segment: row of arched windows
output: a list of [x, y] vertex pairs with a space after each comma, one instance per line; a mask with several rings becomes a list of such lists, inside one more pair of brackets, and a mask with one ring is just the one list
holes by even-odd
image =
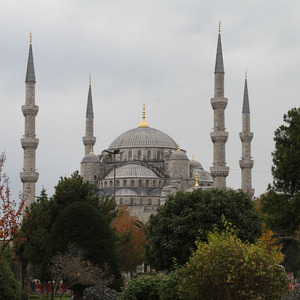
[[155, 151], [156, 150], [149, 151], [151, 150], [140, 150], [136, 151], [128, 150], [130, 151], [125, 151], [120, 153], [118, 157], [116, 157], [117, 162], [118, 161], [122, 161], [141, 160], [161, 160], [163, 157], [163, 152], [159, 150]]
[[126, 199], [120, 198], [119, 201], [116, 201], [120, 204], [118, 205], [152, 205], [152, 199], [145, 199], [143, 202], [143, 199], [133, 199], [135, 198]]
[[[165, 184], [166, 186], [166, 181], [160, 180], [155, 180], [157, 179], [152, 180], [148, 179], [130, 179], [132, 180], [127, 179], [119, 180], [120, 179], [116, 180], [116, 187], [157, 187], [162, 188]], [[104, 180], [106, 181], [101, 181], [99, 184], [99, 188], [106, 188], [113, 187], [113, 180]]]

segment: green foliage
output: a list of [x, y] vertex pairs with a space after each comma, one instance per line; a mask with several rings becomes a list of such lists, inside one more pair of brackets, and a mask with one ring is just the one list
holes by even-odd
[[159, 298], [159, 291], [158, 287], [159, 281], [159, 277], [150, 275], [142, 275], [130, 280], [127, 285], [125, 290], [122, 293], [121, 300], [158, 300]]
[[15, 279], [11, 270], [8, 263], [4, 257], [0, 262], [0, 299], [19, 300], [21, 299], [20, 290], [17, 283], [16, 279]]
[[68, 245], [75, 245], [84, 251], [84, 259], [100, 266], [104, 266], [108, 264], [110, 273], [114, 275], [117, 280], [121, 279], [115, 252], [114, 237], [112, 232], [104, 217], [99, 213], [95, 207], [87, 203], [79, 202], [75, 202], [62, 211], [52, 228], [45, 260], [45, 264], [54, 256], [58, 253], [66, 253], [68, 250]]
[[264, 244], [263, 240], [259, 240], [254, 244], [244, 243], [238, 238], [236, 233], [227, 225], [225, 230], [221, 232], [217, 230], [208, 234], [208, 243], [198, 240], [196, 244], [197, 248], [193, 253], [186, 265], [180, 272], [182, 277], [179, 287], [181, 299], [195, 300], [201, 299], [206, 300], [257, 299], [268, 299], [272, 300], [279, 299], [287, 292], [288, 286], [286, 274], [280, 264], [282, 256], [277, 247], [273, 248], [268, 244]]
[[178, 284], [181, 279], [180, 272], [179, 273], [177, 269], [176, 271], [171, 272], [167, 275], [159, 275], [158, 285], [159, 295], [159, 299], [162, 300], [176, 300], [180, 299], [179, 297]]
[[235, 226], [237, 227], [238, 235], [243, 241], [248, 241], [253, 242], [260, 233], [261, 229], [260, 221], [250, 198], [244, 193], [240, 191], [214, 189], [209, 191], [198, 189], [191, 193], [179, 192], [174, 196], [170, 196], [166, 201], [166, 205], [159, 208], [157, 214], [151, 216], [148, 225], [147, 237], [149, 242], [149, 247], [147, 250], [147, 257], [149, 262], [152, 267], [158, 270], [170, 270], [174, 267], [172, 259], [176, 258], [178, 264], [183, 265], [188, 259], [191, 253], [191, 249], [195, 248], [194, 240], [199, 236], [199, 229], [202, 233], [201, 239], [206, 241], [206, 234], [216, 225], [221, 229], [223, 225], [222, 220], [222, 215]]
[[290, 110], [284, 115], [283, 119], [286, 124], [281, 126], [275, 131], [275, 135], [274, 139], [275, 143], [275, 151], [272, 153], [274, 166], [272, 167], [272, 171], [274, 179], [274, 184], [277, 190], [282, 191], [285, 193], [293, 195], [295, 193], [300, 191], [300, 119], [300, 108], [294, 108]]

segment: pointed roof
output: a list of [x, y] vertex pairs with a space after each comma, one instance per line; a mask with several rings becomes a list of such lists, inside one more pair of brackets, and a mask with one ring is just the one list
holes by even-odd
[[36, 83], [34, 67], [33, 59], [32, 48], [31, 39], [30, 41], [30, 45], [29, 50], [28, 61], [26, 75], [25, 83], [28, 84], [32, 84]]
[[87, 117], [91, 118], [94, 118], [93, 107], [92, 99], [91, 82], [91, 77], [90, 79], [89, 90], [88, 95], [87, 108], [86, 113], [86, 117], [89, 118]]
[[250, 113], [249, 100], [248, 93], [247, 80], [247, 76], [246, 74], [245, 82], [244, 91], [243, 106], [242, 113], [246, 114]]
[[223, 59], [222, 48], [221, 39], [221, 35], [219, 32], [218, 38], [217, 51], [216, 58], [215, 69], [215, 73], [225, 73], [224, 70]]

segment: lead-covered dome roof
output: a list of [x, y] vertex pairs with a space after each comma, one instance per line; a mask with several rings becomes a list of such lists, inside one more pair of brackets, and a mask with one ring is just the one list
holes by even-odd
[[[129, 164], [116, 168], [116, 178], [158, 178], [158, 176], [151, 170], [143, 166], [135, 164]], [[114, 173], [112, 170], [106, 177], [106, 179], [113, 179], [114, 177]]]
[[160, 148], [177, 149], [177, 145], [175, 141], [169, 136], [163, 132], [159, 130], [153, 128], [147, 127], [139, 127], [125, 132], [115, 139], [109, 146], [109, 150], [129, 148]]

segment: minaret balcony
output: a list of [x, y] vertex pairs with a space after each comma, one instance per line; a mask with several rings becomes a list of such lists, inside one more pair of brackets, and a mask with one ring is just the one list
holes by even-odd
[[36, 183], [38, 179], [39, 175], [40, 174], [34, 171], [23, 171], [25, 172], [21, 172], [20, 175], [21, 181], [24, 183], [29, 182]]
[[36, 105], [23, 105], [22, 108], [23, 115], [26, 117], [26, 115], [32, 115], [36, 116], [39, 110], [39, 107]]
[[38, 145], [39, 141], [39, 139], [30, 137], [24, 137], [26, 138], [22, 138], [21, 141], [22, 148], [25, 150], [26, 149], [36, 149]]
[[240, 132], [239, 135], [242, 142], [251, 142], [253, 138], [254, 135], [253, 132]]
[[210, 133], [211, 139], [213, 143], [217, 142], [221, 142], [225, 143], [227, 141], [228, 137], [228, 132], [224, 131], [214, 131]]
[[228, 99], [223, 97], [213, 97], [215, 98], [211, 98], [211, 105], [213, 109], [213, 110], [220, 109], [224, 109], [224, 111], [226, 107], [228, 102]]
[[82, 138], [83, 142], [84, 145], [87, 146], [92, 146], [94, 145], [96, 141], [96, 137], [88, 137], [86, 136]]
[[252, 169], [254, 164], [254, 161], [249, 159], [243, 159], [239, 161], [240, 167], [242, 169]]
[[227, 177], [229, 173], [229, 167], [225, 166], [214, 166], [210, 168], [210, 172], [211, 174], [214, 178], [217, 177]]

